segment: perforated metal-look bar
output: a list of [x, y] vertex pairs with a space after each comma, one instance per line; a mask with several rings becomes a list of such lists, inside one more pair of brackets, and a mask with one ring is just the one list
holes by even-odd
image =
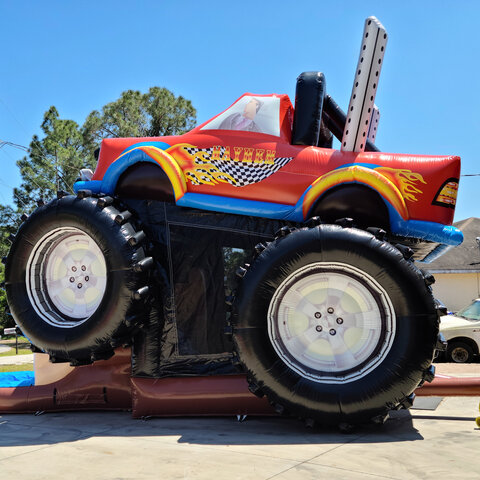
[[373, 143], [375, 143], [375, 139], [377, 134], [379, 121], [380, 119], [380, 112], [377, 106], [375, 105], [374, 105], [368, 131], [367, 138], [367, 139]]
[[351, 97], [347, 114], [347, 118], [342, 140], [341, 149], [345, 151], [354, 151], [359, 152], [364, 151], [375, 101], [375, 97], [382, 65], [384, 53], [387, 41], [387, 33], [383, 26], [374, 16], [366, 18], [360, 52]]
[[[340, 141], [342, 140], [343, 133], [346, 123], [346, 114], [338, 105], [328, 93], [325, 97], [323, 107], [322, 118], [326, 126], [336, 138]], [[367, 138], [365, 150], [368, 151], [380, 151], [372, 141]]]

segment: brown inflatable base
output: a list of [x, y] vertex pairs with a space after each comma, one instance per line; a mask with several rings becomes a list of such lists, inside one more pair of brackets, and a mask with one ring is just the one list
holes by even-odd
[[273, 409], [265, 398], [258, 398], [248, 390], [248, 386], [245, 375], [226, 375], [222, 376], [167, 378], [161, 379], [139, 378], [132, 378], [132, 398], [133, 402], [132, 417], [137, 418], [152, 416], [189, 416], [258, 415], [271, 415], [275, 414]]
[[[132, 378], [132, 399], [133, 403], [132, 416], [138, 418], [153, 416], [187, 416], [248, 414], [249, 415], [276, 415], [266, 398], [258, 398], [248, 390], [247, 383], [244, 375], [197, 377], [155, 379], [143, 378]], [[480, 378], [436, 377], [432, 383], [428, 383], [414, 391], [417, 396], [480, 396]]]
[[415, 391], [416, 396], [480, 396], [480, 378], [476, 377], [460, 377], [438, 376], [430, 383], [426, 383]]
[[[274, 411], [265, 398], [259, 398], [250, 392], [244, 375], [234, 375], [153, 379], [149, 378], [131, 378], [131, 353], [129, 349], [117, 349], [115, 356], [108, 360], [97, 362], [93, 365], [72, 368], [64, 377], [50, 383], [28, 387], [0, 388], [0, 413], [29, 413], [43, 411], [116, 410], [132, 410], [132, 417], [137, 418], [153, 416], [194, 416], [259, 415], [275, 415]], [[415, 391], [417, 396], [480, 396], [480, 378], [466, 378], [437, 376], [431, 384], [427, 383]]]
[[0, 388], [0, 413], [24, 413], [44, 411], [103, 410], [129, 410], [131, 406], [130, 366], [131, 358], [131, 349], [117, 349], [115, 355], [109, 360], [97, 362], [93, 365], [75, 367], [63, 378], [48, 384], [23, 387]]

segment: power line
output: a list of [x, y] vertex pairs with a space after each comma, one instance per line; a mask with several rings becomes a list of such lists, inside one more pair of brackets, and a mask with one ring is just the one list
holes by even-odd
[[[14, 114], [3, 100], [0, 97], [0, 103], [2, 103], [5, 109], [9, 112], [12, 117], [27, 135], [29, 134], [24, 126], [20, 121]], [[0, 150], [4, 145], [13, 146], [14, 148], [18, 148], [30, 154], [30, 148], [10, 142], [2, 141], [0, 139]], [[34, 137], [32, 142], [38, 146], [40, 155], [46, 160], [49, 161], [46, 155], [42, 153], [43, 148], [42, 144]], [[63, 177], [58, 173], [58, 169], [56, 167], [57, 173], [64, 182], [69, 190], [74, 194], [72, 187], [66, 183]], [[37, 187], [41, 189], [36, 183], [32, 181]]]
[[[4, 101], [0, 97], [0, 102], [24, 132], [28, 135], [31, 135], [27, 131], [23, 124], [10, 109]], [[27, 153], [30, 153], [30, 148], [17, 144], [13, 142], [3, 141], [0, 140], [0, 149], [5, 146], [10, 146], [21, 150]], [[25, 208], [27, 207], [23, 201], [19, 196], [19, 195], [14, 192], [14, 187], [10, 187], [13, 193], [17, 199], [23, 206]], [[38, 189], [43, 190], [36, 182], [31, 179], [32, 182]], [[41, 144], [36, 140], [32, 140], [37, 144], [40, 149], [42, 148]], [[4, 152], [11, 158], [12, 158], [5, 150]], [[48, 160], [44, 155], [40, 152], [40, 153], [44, 158]]]
[[[38, 185], [31, 177], [30, 180], [39, 190], [43, 190], [43, 188]], [[5, 153], [10, 159], [15, 160], [6, 152], [8, 151], [4, 150], [3, 153]], [[17, 199], [25, 206], [25, 204], [17, 195]], [[10, 186], [8, 187], [12, 188], [13, 193], [15, 194], [14, 189], [15, 188]], [[4, 181], [3, 183], [6, 185]]]
[[28, 208], [28, 207], [25, 203], [20, 197], [14, 190], [14, 187], [13, 187], [2, 180], [0, 178], [0, 184], [2, 184], [9, 188], [13, 189], [12, 190], [13, 195], [15, 195], [17, 199], [22, 205], [24, 208]]
[[31, 135], [29, 133], [24, 126], [14, 114], [3, 100], [0, 97], [0, 103], [2, 103], [5, 108], [10, 114], [12, 117], [27, 135]]
[[[0, 150], [4, 146], [11, 146], [22, 150], [28, 153], [31, 153], [31, 149], [22, 145], [16, 144], [12, 142], [4, 141], [0, 140]], [[67, 189], [69, 189], [71, 193], [75, 193], [72, 188], [66, 181], [63, 175], [58, 171], [60, 170], [56, 165], [55, 167], [56, 173], [62, 180], [65, 184]], [[49, 158], [42, 152], [43, 146], [37, 141], [35, 141], [39, 148], [38, 154], [44, 159], [50, 163]], [[31, 177], [30, 180], [35, 186], [41, 190], [44, 189], [38, 185]], [[66, 164], [67, 167], [73, 170], [77, 168], [69, 164]], [[10, 155], [6, 154], [11, 158]]]
[[0, 149], [4, 147], [5, 146], [10, 146], [24, 151], [28, 153], [30, 150], [29, 148], [22, 145], [17, 144], [12, 142], [1, 140], [0, 141]]

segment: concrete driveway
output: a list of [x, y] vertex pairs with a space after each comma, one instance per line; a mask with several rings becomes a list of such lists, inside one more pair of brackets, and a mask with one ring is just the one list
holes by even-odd
[[10, 350], [10, 347], [9, 346], [0, 344], [0, 354], [3, 353], [4, 353]]
[[[33, 352], [32, 354], [18, 355], [14, 355], [2, 357], [0, 357], [0, 365], [22, 365], [30, 363], [34, 362], [33, 361]], [[0, 351], [1, 354], [3, 352], [1, 351]]]
[[417, 409], [398, 412], [384, 425], [363, 427], [350, 434], [343, 434], [334, 429], [307, 429], [296, 419], [248, 417], [245, 422], [237, 422], [235, 418], [187, 418], [132, 420], [128, 412], [52, 413], [37, 416], [17, 414], [0, 416], [0, 470], [2, 478], [69, 479], [91, 478], [100, 479], [234, 479], [284, 480], [355, 479], [478, 479], [480, 475], [480, 431], [473, 420], [478, 414], [478, 397], [451, 397], [443, 399], [435, 410], [420, 410], [426, 407], [424, 398]]

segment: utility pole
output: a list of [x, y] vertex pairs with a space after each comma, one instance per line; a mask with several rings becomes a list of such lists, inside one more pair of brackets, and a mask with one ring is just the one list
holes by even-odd
[[56, 190], [58, 192], [60, 190], [59, 185], [58, 165], [57, 149], [55, 146], [55, 166]]

